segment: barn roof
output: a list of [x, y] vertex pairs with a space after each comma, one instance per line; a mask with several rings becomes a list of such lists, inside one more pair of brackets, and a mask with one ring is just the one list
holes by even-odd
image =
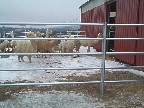
[[[94, 1], [99, 1], [97, 0], [88, 0], [78, 8], [81, 8], [89, 3], [89, 2]], [[103, 0], [106, 2], [107, 1], [111, 1], [109, 0]], [[100, 0], [100, 1], [101, 1], [102, 0]]]
[[89, 0], [87, 1], [78, 8], [80, 8], [87, 4], [89, 2], [93, 0]]

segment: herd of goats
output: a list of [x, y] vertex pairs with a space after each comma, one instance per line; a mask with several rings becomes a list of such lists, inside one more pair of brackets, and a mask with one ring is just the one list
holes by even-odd
[[[90, 51], [90, 47], [93, 46], [99, 42], [99, 40], [64, 40], [66, 39], [62, 40], [47, 40], [49, 39], [43, 40], [44, 39], [40, 40], [39, 39], [35, 40], [10, 40], [12, 41], [5, 40], [1, 43], [0, 44], [0, 52], [2, 53], [6, 53], [10, 46], [12, 50], [10, 51], [13, 53], [48, 53], [55, 52], [55, 47], [58, 46], [58, 49], [59, 53], [72, 53], [73, 51], [78, 52], [79, 52], [80, 46], [84, 46], [84, 47], [88, 46], [88, 51]], [[26, 38], [43, 38], [40, 32], [35, 32], [37, 33], [32, 32], [28, 32]], [[46, 31], [45, 38], [50, 38], [51, 33], [52, 35], [52, 30], [49, 29]], [[19, 62], [24, 61], [23, 57], [25, 56], [23, 55], [18, 55], [18, 60]], [[32, 55], [27, 55], [28, 58], [30, 63], [31, 63], [31, 59]], [[68, 37], [66, 38], [72, 38], [71, 33], [72, 32], [68, 32]], [[97, 37], [97, 38], [101, 38], [103, 36], [99, 33]], [[14, 35], [12, 34], [11, 33], [11, 37], [14, 38]]]

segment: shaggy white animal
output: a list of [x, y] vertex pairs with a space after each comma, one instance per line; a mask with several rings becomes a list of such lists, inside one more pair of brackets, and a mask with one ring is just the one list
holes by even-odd
[[[17, 45], [14, 49], [14, 52], [19, 53], [36, 53], [37, 51], [37, 47], [36, 40], [19, 40], [17, 41]], [[27, 37], [31, 38], [35, 38], [35, 36], [33, 32], [29, 32], [27, 35]], [[23, 57], [26, 55], [18, 55], [18, 60], [19, 62], [24, 61]], [[26, 57], [28, 57], [30, 64], [31, 62], [31, 57], [33, 56], [29, 55]]]
[[[80, 45], [85, 47], [88, 46], [88, 48], [87, 52], [90, 52], [90, 47], [93, 46], [99, 42], [99, 40], [80, 40], [79, 43], [80, 41]], [[101, 38], [102, 36], [102, 34], [100, 32], [97, 37], [97, 38]]]
[[61, 51], [63, 53], [69, 52], [73, 52], [74, 46], [75, 48], [74, 40], [62, 40], [59, 47], [60, 47], [59, 51]]
[[12, 47], [12, 52], [14, 49], [17, 45], [17, 40], [12, 40], [10, 43]]
[[[37, 52], [43, 53], [47, 53], [52, 51], [53, 47], [56, 45], [57, 41], [58, 40], [38, 40], [37, 43]], [[52, 30], [50, 29], [49, 28], [46, 32], [46, 38], [49, 38], [50, 36], [51, 33], [52, 35]], [[46, 57], [46, 56], [45, 55], [45, 57]]]
[[6, 48], [9, 47], [9, 41], [6, 40], [0, 44], [0, 52], [6, 53], [4, 52], [6, 52]]
[[14, 38], [14, 34], [12, 30], [10, 33], [10, 35], [13, 39]]
[[[74, 51], [73, 50], [75, 47], [75, 41], [73, 40], [61, 40], [59, 47], [59, 52], [66, 53], [66, 52], [70, 53]], [[71, 38], [71, 32], [68, 32], [68, 38]]]
[[[81, 46], [79, 40], [74, 40], [74, 50], [75, 48], [76, 52], [79, 52], [80, 46]], [[72, 38], [71, 33], [72, 32], [68, 32], [68, 37], [71, 38]]]
[[80, 52], [79, 51], [81, 45], [79, 40], [74, 40], [75, 48], [76, 52]]
[[46, 38], [50, 38], [50, 34], [52, 34], [52, 29], [47, 29], [46, 34]]

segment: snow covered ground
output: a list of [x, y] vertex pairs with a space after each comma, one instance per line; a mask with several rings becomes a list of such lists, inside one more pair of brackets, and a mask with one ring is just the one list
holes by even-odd
[[[71, 56], [49, 56], [46, 58], [32, 58], [32, 63], [29, 63], [27, 57], [24, 57], [25, 62], [18, 62], [17, 57], [18, 56], [11, 56], [8, 58], [0, 58], [0, 69], [23, 69], [42, 68], [73, 68], [92, 67], [100, 67], [101, 65], [101, 59], [96, 57], [97, 56], [80, 55], [80, 57], [73, 58], [75, 57]], [[0, 82], [11, 81], [20, 81], [25, 80], [39, 82], [39, 81], [44, 82], [52, 82], [64, 78], [64, 76], [73, 75], [82, 76], [86, 76], [91, 74], [98, 73], [101, 71], [97, 69], [98, 70], [47, 70], [29, 71], [0, 71]], [[126, 65], [119, 62], [114, 61], [106, 60], [106, 67], [123, 67]], [[144, 72], [132, 69], [119, 69], [119, 71], [128, 71], [133, 73], [144, 77]], [[80, 53], [84, 53], [86, 52], [86, 48], [81, 46]], [[95, 52], [96, 51], [92, 48], [91, 47], [91, 52]], [[116, 70], [111, 69], [110, 72], [113, 71], [118, 71], [115, 69]]]

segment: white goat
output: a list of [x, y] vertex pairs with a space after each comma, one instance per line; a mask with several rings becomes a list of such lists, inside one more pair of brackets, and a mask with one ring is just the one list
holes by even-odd
[[[64, 53], [69, 52], [73, 52], [73, 50], [75, 46], [75, 41], [73, 40], [61, 40], [59, 47], [59, 53], [60, 51]], [[71, 38], [71, 32], [68, 32], [68, 38]]]
[[[80, 40], [79, 43], [80, 41], [80, 45], [85, 47], [88, 46], [88, 48], [87, 52], [90, 52], [90, 47], [93, 46], [99, 42], [99, 40]], [[97, 37], [97, 38], [101, 38], [102, 36], [102, 34], [100, 32]]]
[[[56, 44], [58, 40], [38, 40], [37, 43], [37, 51], [41, 53], [45, 53], [52, 52], [52, 51]], [[50, 34], [52, 34], [52, 30], [50, 29], [49, 28], [46, 32], [46, 38], [50, 38]], [[45, 57], [46, 57], [46, 56], [45, 55]]]
[[[36, 53], [37, 51], [37, 45], [36, 40], [19, 40], [15, 43], [17, 43], [17, 45], [14, 49], [14, 52], [19, 53]], [[35, 36], [33, 32], [29, 32], [27, 35], [28, 38], [35, 38]], [[26, 55], [18, 55], [18, 60], [19, 62], [24, 61], [23, 57]], [[26, 56], [28, 57], [30, 64], [31, 62], [31, 55]]]
[[6, 53], [4, 52], [6, 52], [6, 48], [9, 47], [9, 41], [6, 40], [0, 44], [0, 52]]

